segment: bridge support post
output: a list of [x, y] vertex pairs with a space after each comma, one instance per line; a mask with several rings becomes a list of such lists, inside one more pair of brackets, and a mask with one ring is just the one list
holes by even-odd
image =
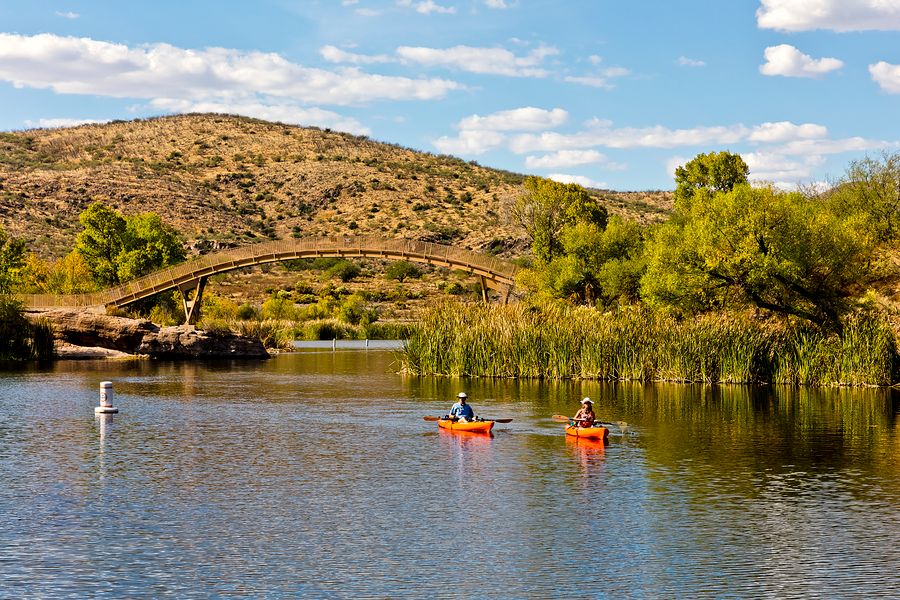
[[481, 286], [482, 299], [484, 303], [488, 303], [488, 299], [486, 281], [484, 276], [480, 275], [479, 278]]
[[502, 301], [503, 305], [507, 305], [509, 301], [509, 297], [512, 290], [512, 286], [506, 286], [502, 294]]
[[193, 324], [198, 320], [202, 299], [202, 295], [207, 281], [207, 277], [200, 277], [199, 279], [179, 285], [178, 288], [182, 296], [182, 300], [186, 318], [186, 323]]

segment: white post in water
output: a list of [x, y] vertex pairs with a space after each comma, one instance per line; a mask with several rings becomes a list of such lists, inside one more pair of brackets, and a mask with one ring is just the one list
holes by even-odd
[[117, 413], [118, 409], [112, 405], [113, 397], [112, 381], [104, 381], [100, 383], [100, 405], [95, 408], [95, 414], [113, 413]]
[[333, 341], [332, 348], [334, 352], [336, 349], [336, 338], [334, 338]]

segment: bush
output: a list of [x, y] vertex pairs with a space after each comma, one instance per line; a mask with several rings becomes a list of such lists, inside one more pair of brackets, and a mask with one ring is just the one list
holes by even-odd
[[236, 314], [236, 318], [242, 321], [254, 320], [258, 320], [260, 316], [258, 309], [254, 306], [248, 303], [244, 303], [237, 307]]
[[406, 278], [411, 278], [415, 279], [421, 277], [422, 273], [420, 269], [415, 265], [407, 261], [396, 261], [387, 266], [385, 273], [386, 278], [403, 282]]
[[336, 277], [345, 283], [357, 277], [361, 272], [361, 268], [356, 264], [347, 260], [341, 260], [325, 271], [329, 277]]

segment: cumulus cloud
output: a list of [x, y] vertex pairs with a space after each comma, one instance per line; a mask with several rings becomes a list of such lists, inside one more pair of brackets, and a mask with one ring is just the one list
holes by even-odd
[[777, 46], [767, 47], [764, 53], [767, 62], [759, 67], [760, 72], [765, 75], [774, 76], [797, 77], [816, 78], [843, 66], [843, 62], [834, 58], [828, 58], [814, 59], [788, 44], [782, 44]]
[[406, 62], [420, 64], [429, 67], [446, 67], [479, 74], [489, 74], [519, 77], [544, 77], [549, 73], [539, 66], [545, 59], [560, 52], [555, 48], [542, 46], [533, 50], [525, 56], [518, 56], [504, 48], [489, 48], [460, 45], [451, 48], [443, 49], [424, 47], [412, 47], [404, 46], [397, 48], [396, 52], [399, 58]]
[[788, 121], [766, 122], [752, 128], [747, 140], [754, 142], [767, 143], [777, 143], [800, 139], [821, 139], [827, 137], [828, 133], [826, 126], [810, 123], [798, 125]]
[[502, 145], [505, 140], [505, 136], [499, 132], [487, 130], [464, 130], [459, 132], [458, 137], [450, 137], [444, 136], [433, 141], [433, 145], [443, 153], [457, 155], [479, 155]]
[[893, 94], [900, 94], [900, 65], [896, 65], [881, 61], [873, 65], [869, 65], [868, 69], [873, 80], [880, 86], [883, 91]]
[[327, 45], [320, 48], [320, 54], [327, 61], [335, 63], [367, 64], [388, 63], [394, 59], [385, 55], [366, 55], [353, 53], [342, 50], [332, 45]]
[[537, 130], [552, 128], [564, 124], [568, 118], [568, 112], [560, 108], [548, 110], [532, 107], [525, 107], [497, 112], [484, 116], [472, 115], [461, 120], [458, 127], [464, 130], [522, 131]]
[[238, 114], [270, 121], [335, 129], [359, 135], [369, 135], [371, 131], [355, 119], [344, 116], [334, 112], [316, 108], [307, 108], [290, 104], [266, 104], [255, 102], [234, 102], [194, 101], [159, 98], [149, 102], [153, 107], [166, 112], [175, 113], [207, 113]]
[[707, 66], [705, 62], [701, 60], [697, 60], [693, 59], [683, 56], [682, 56], [677, 59], [677, 64], [681, 66], [694, 67], [702, 67]]
[[485, 0], [485, 5], [490, 8], [497, 9], [505, 9], [511, 6], [504, 0]]
[[429, 100], [444, 97], [449, 91], [464, 88], [459, 83], [442, 79], [417, 79], [369, 74], [354, 68], [343, 68], [336, 71], [305, 67], [288, 61], [278, 54], [220, 48], [197, 50], [179, 48], [166, 44], [132, 47], [84, 38], [64, 37], [48, 34], [29, 36], [0, 33], [0, 78], [18, 87], [49, 89], [61, 94], [84, 94], [122, 98], [176, 98], [195, 101], [217, 99], [243, 99], [261, 96], [289, 99], [293, 102], [350, 105], [376, 100]]
[[593, 120], [587, 130], [571, 134], [563, 134], [555, 132], [543, 132], [539, 134], [522, 134], [514, 137], [510, 142], [510, 149], [516, 153], [523, 153], [539, 151], [550, 152], [562, 150], [591, 148], [597, 146], [612, 148], [669, 148], [681, 146], [701, 146], [733, 144], [747, 137], [749, 129], [741, 125], [725, 126], [699, 127], [690, 129], [671, 129], [661, 126], [656, 126], [641, 128], [614, 128], [609, 121]]
[[596, 74], [583, 76], [567, 76], [563, 79], [568, 82], [604, 89], [612, 89], [614, 86], [612, 79], [625, 76], [629, 74], [630, 70], [620, 67], [613, 67], [603, 70]]
[[43, 118], [36, 121], [28, 120], [25, 121], [26, 126], [34, 128], [54, 128], [73, 127], [88, 124], [99, 124], [108, 122], [108, 120], [78, 119], [66, 118]]
[[750, 169], [750, 177], [752, 181], [783, 182], [790, 181], [794, 182], [811, 179], [815, 168], [819, 167], [826, 161], [822, 155], [793, 156], [777, 152], [761, 152], [741, 153], [742, 157]]
[[756, 13], [758, 27], [792, 32], [822, 29], [842, 32], [870, 30], [900, 30], [900, 3], [896, 0], [760, 0], [761, 4]]
[[397, 0], [397, 5], [401, 7], [410, 8], [421, 14], [429, 14], [433, 13], [444, 14], [455, 14], [457, 8], [443, 6], [436, 3], [432, 0], [421, 0], [417, 1], [409, 0]]
[[70, 11], [56, 11], [55, 14], [60, 17], [71, 20], [79, 19], [80, 14]]
[[525, 160], [525, 166], [531, 169], [548, 168], [565, 168], [595, 163], [601, 163], [606, 161], [606, 156], [595, 150], [563, 150], [557, 152], [540, 156], [527, 156]]
[[547, 178], [564, 184], [575, 183], [583, 187], [590, 188], [605, 189], [609, 186], [607, 183], [593, 180], [585, 176], [573, 175], [559, 173], [547, 174]]

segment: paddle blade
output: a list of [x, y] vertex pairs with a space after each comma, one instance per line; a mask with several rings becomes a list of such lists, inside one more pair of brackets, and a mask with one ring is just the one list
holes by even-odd
[[563, 415], [557, 415], [552, 415], [551, 419], [563, 421], [567, 421], [571, 420], [571, 418], [567, 416]]
[[435, 422], [440, 420], [440, 417], [426, 416], [425, 416], [422, 418], [426, 421], [430, 421]]
[[483, 420], [489, 421], [493, 421], [497, 423], [508, 423], [512, 422], [513, 418], [495, 419], [487, 419], [487, 418]]

